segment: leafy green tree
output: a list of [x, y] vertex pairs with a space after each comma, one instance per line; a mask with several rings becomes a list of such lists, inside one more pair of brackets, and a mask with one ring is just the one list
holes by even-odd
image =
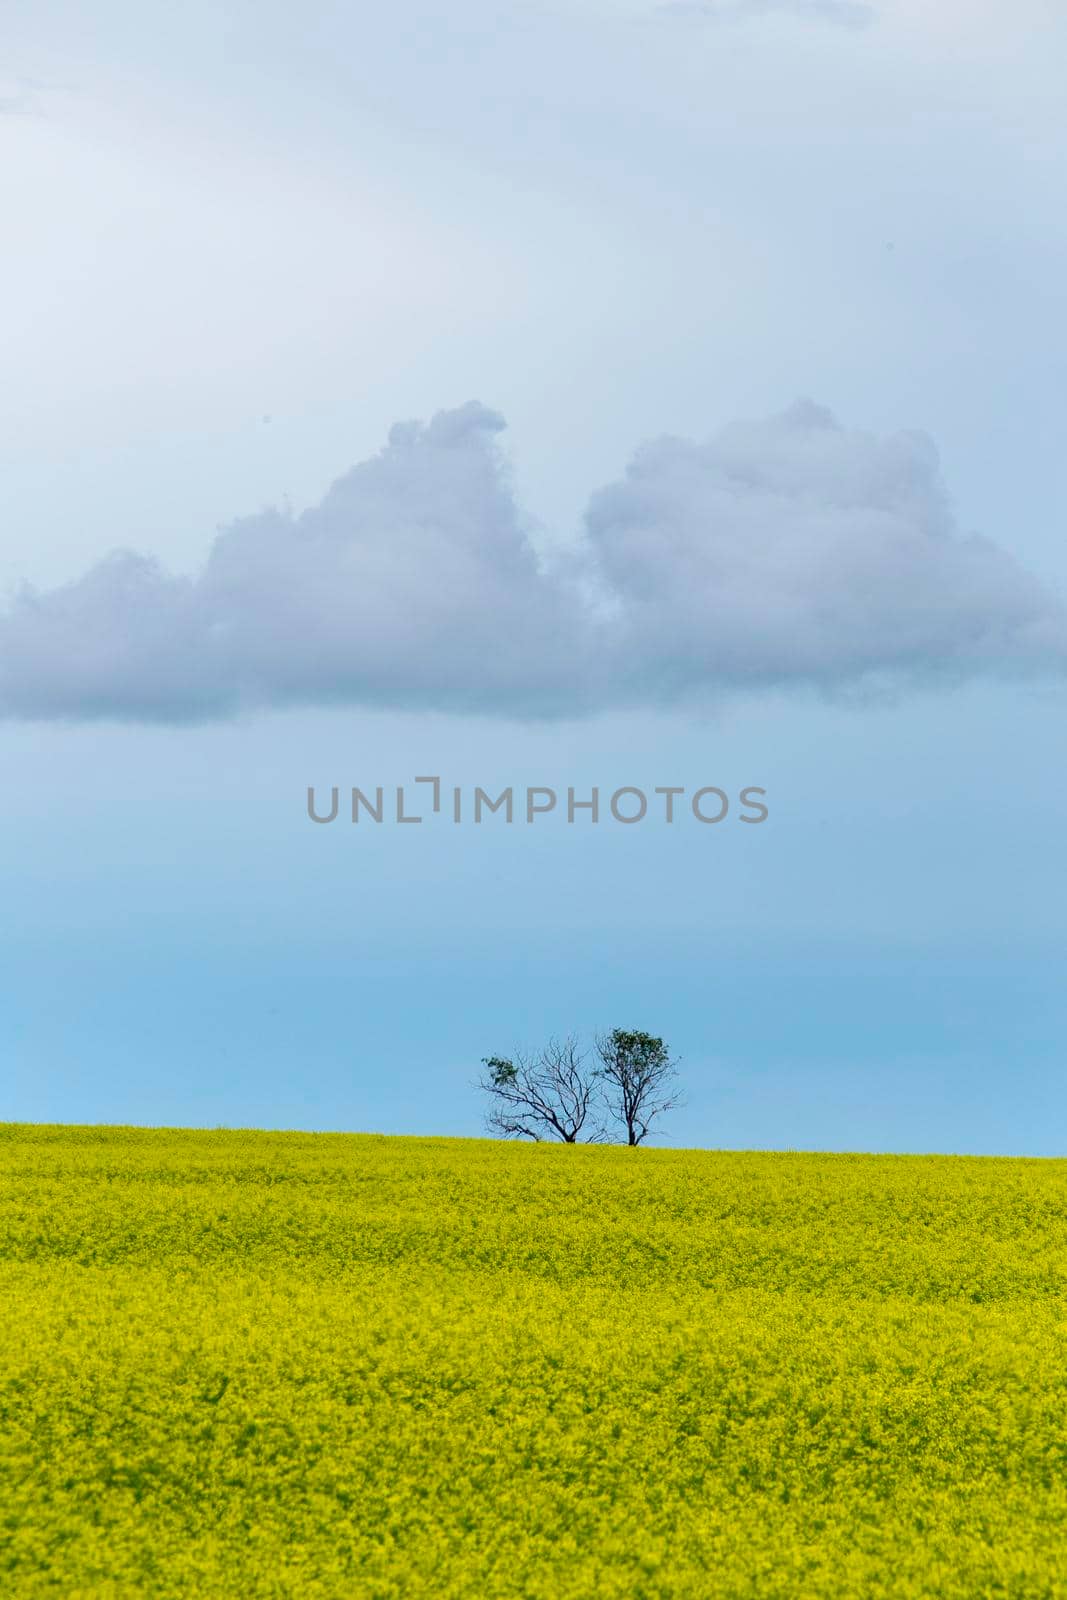
[[678, 1076], [676, 1067], [663, 1040], [642, 1031], [615, 1029], [595, 1040], [600, 1064], [598, 1075], [607, 1112], [625, 1131], [627, 1145], [638, 1146], [646, 1139], [655, 1120], [680, 1104], [682, 1098], [676, 1087]]

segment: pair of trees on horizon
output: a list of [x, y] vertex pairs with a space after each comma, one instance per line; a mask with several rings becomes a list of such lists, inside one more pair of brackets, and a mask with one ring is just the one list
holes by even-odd
[[496, 1136], [578, 1143], [622, 1142], [637, 1147], [649, 1136], [654, 1121], [681, 1103], [676, 1065], [662, 1039], [643, 1031], [616, 1029], [596, 1037], [592, 1055], [582, 1050], [575, 1036], [550, 1041], [538, 1054], [483, 1058], [484, 1072], [478, 1085], [489, 1098], [487, 1129]]

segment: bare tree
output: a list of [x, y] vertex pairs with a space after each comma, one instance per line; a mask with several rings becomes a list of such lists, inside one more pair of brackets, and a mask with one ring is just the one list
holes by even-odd
[[596, 1047], [601, 1064], [598, 1074], [608, 1111], [625, 1129], [628, 1146], [638, 1146], [648, 1136], [653, 1120], [679, 1105], [682, 1097], [675, 1087], [677, 1072], [664, 1041], [645, 1032], [616, 1029], [609, 1034], [597, 1036]]
[[604, 1134], [595, 1121], [596, 1094], [599, 1070], [590, 1066], [573, 1037], [560, 1042], [553, 1039], [536, 1057], [517, 1053], [514, 1059], [497, 1057], [484, 1058], [485, 1071], [479, 1085], [492, 1101], [486, 1117], [488, 1130], [500, 1136], [567, 1142], [599, 1142]]

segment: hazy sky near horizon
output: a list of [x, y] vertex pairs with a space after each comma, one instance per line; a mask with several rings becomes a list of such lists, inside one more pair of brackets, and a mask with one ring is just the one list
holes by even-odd
[[[670, 1124], [671, 1143], [1052, 1153], [1064, 1150], [1065, 514], [1063, 436], [1067, 16], [1059, 4], [800, 0], [664, 5], [625, 0], [434, 6], [64, 4], [14, 3], [0, 60], [0, 164], [6, 244], [0, 260], [0, 739], [5, 771], [0, 861], [0, 1118], [478, 1132], [477, 1057], [556, 1032], [625, 1023], [664, 1033], [684, 1058], [690, 1105]], [[305, 816], [305, 787], [397, 785], [429, 771], [456, 785], [766, 787], [767, 825], [567, 825], [316, 827]]]

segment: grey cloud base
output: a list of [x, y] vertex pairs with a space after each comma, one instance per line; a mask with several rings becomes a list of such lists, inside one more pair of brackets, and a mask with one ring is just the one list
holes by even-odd
[[473, 401], [430, 421], [395, 425], [383, 450], [336, 482], [320, 504], [295, 518], [275, 511], [244, 519], [220, 534], [199, 576], [169, 576], [153, 560], [128, 552], [112, 554], [75, 582], [49, 591], [23, 590], [0, 620], [0, 714], [9, 718], [199, 722], [257, 708], [337, 704], [558, 719], [625, 704], [672, 704], [760, 686], [798, 685], [845, 695], [984, 674], [1061, 673], [1067, 656], [1064, 606], [994, 543], [956, 531], [930, 440], [913, 432], [880, 439], [842, 428], [827, 411], [804, 401], [767, 421], [731, 424], [704, 444], [666, 437], [639, 448], [622, 479], [593, 494], [582, 542], [565, 563], [540, 563], [498, 444], [503, 418]]

